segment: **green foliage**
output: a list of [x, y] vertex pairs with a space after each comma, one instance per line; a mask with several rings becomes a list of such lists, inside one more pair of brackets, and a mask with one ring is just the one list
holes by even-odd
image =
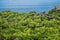
[[23, 40], [60, 40], [60, 13], [59, 12], [55, 12], [55, 10], [52, 10], [48, 13], [50, 14], [45, 14], [45, 12], [40, 13], [42, 14], [37, 14], [35, 11], [26, 13], [17, 12], [7, 11], [1, 11], [0, 14], [0, 40], [18, 40], [16, 39]]

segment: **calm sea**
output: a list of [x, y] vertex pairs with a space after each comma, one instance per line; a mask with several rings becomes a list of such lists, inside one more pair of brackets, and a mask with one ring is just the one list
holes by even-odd
[[16, 11], [21, 12], [25, 12], [36, 11], [37, 13], [45, 11], [46, 12], [52, 9], [53, 8], [55, 7], [53, 6], [47, 6], [35, 5], [21, 5], [19, 6], [7, 7], [2, 7], [1, 6], [0, 11], [7, 10]]

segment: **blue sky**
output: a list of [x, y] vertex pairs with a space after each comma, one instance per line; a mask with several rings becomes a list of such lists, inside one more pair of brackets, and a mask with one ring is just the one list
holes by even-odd
[[12, 7], [19, 5], [55, 5], [60, 4], [60, 0], [0, 0], [0, 7], [5, 7], [3, 6], [7, 7], [11, 5], [12, 5]]
[[60, 1], [60, 0], [0, 0], [0, 4], [3, 5], [37, 5], [46, 4], [49, 3], [47, 4], [54, 3], [59, 3]]

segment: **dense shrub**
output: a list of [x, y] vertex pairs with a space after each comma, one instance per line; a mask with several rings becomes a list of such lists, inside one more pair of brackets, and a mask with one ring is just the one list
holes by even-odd
[[40, 13], [42, 14], [37, 14], [36, 12], [32, 12], [24, 13], [19, 12], [5, 11], [1, 11], [0, 14], [0, 40], [60, 40], [60, 22], [59, 17], [60, 19], [60, 13], [58, 12], [53, 11], [49, 11], [49, 14], [45, 14], [45, 12]]

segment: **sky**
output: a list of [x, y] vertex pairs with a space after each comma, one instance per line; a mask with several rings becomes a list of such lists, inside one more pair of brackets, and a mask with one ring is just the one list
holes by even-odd
[[60, 4], [60, 0], [0, 0], [0, 8], [5, 7], [14, 7], [18, 5], [55, 5]]
[[60, 2], [60, 0], [0, 0], [0, 5], [37, 5], [46, 4], [49, 3], [47, 4], [55, 3], [55, 4]]

